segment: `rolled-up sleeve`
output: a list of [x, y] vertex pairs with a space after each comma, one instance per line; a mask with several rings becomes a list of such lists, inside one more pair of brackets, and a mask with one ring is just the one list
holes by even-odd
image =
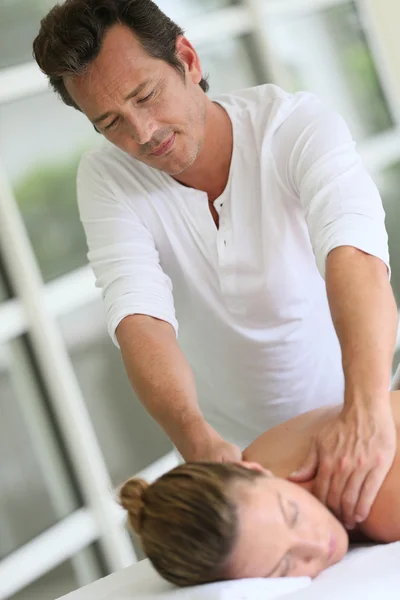
[[128, 206], [123, 198], [116, 198], [108, 182], [106, 171], [93, 154], [87, 154], [82, 159], [77, 174], [77, 191], [80, 216], [85, 232], [88, 248], [88, 257], [96, 278], [96, 286], [101, 288], [105, 308], [108, 330], [115, 345], [119, 347], [115, 332], [120, 322], [129, 315], [144, 314], [169, 322], [178, 336], [178, 325], [175, 315], [171, 280], [162, 270], [154, 240], [151, 234], [136, 214], [132, 206]]
[[334, 111], [329, 109], [314, 95], [302, 93], [297, 95], [297, 105], [279, 132], [286, 154], [285, 176], [293, 194], [300, 198], [306, 221], [312, 246], [320, 273], [324, 278], [327, 255], [335, 248], [341, 246], [351, 246], [377, 257], [386, 264], [390, 275], [388, 240], [385, 224], [385, 215], [379, 191], [365, 167], [358, 153], [350, 131], [343, 118]]

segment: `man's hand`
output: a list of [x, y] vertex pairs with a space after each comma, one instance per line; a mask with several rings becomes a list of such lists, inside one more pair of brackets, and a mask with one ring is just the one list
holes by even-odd
[[345, 407], [340, 415], [320, 428], [313, 440], [306, 460], [301, 468], [290, 476], [290, 480], [297, 483], [312, 480], [314, 476], [313, 493], [320, 501], [331, 509], [349, 529], [366, 519], [379, 490], [393, 462], [396, 449], [396, 431], [389, 400], [386, 398], [374, 409], [354, 404]]
[[199, 461], [220, 462], [235, 462], [242, 461], [242, 452], [239, 447], [226, 441], [212, 428], [207, 424], [207, 428], [201, 437], [201, 440], [197, 439], [196, 444], [182, 454], [184, 459], [187, 462], [192, 461], [201, 462]]
[[242, 461], [242, 452], [239, 447], [224, 440], [221, 437], [220, 440], [215, 442], [212, 446], [208, 448], [201, 458], [197, 458], [196, 460], [210, 461], [215, 462], [234, 462], [234, 463]]

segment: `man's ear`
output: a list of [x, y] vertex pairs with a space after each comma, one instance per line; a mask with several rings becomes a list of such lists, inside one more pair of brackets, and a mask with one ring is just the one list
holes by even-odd
[[182, 35], [178, 35], [176, 41], [175, 46], [177, 58], [184, 64], [190, 78], [195, 85], [199, 84], [202, 78], [202, 71], [199, 57], [195, 49], [186, 37]]

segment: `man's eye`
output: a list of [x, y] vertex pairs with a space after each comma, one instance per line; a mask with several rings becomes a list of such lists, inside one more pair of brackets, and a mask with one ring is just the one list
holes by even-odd
[[154, 96], [155, 92], [156, 91], [152, 91], [145, 97], [139, 100], [138, 99], [138, 104], [141, 104], [146, 102], [152, 98]]
[[104, 130], [107, 131], [113, 128], [113, 126], [117, 123], [118, 119], [117, 117], [116, 119], [115, 119], [108, 125], [104, 127]]

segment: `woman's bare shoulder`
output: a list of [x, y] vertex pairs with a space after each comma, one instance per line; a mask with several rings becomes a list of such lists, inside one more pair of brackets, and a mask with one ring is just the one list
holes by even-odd
[[[331, 418], [341, 410], [341, 405], [317, 409], [291, 419], [267, 431], [256, 439], [244, 452], [244, 459], [257, 462], [270, 469], [277, 475], [285, 478], [302, 463], [308, 450], [310, 439], [318, 426], [324, 421]], [[393, 415], [397, 430], [397, 452], [393, 465], [384, 482], [367, 519], [359, 528], [359, 535], [375, 541], [386, 542], [400, 541], [400, 395], [400, 391], [391, 392], [391, 402]]]

